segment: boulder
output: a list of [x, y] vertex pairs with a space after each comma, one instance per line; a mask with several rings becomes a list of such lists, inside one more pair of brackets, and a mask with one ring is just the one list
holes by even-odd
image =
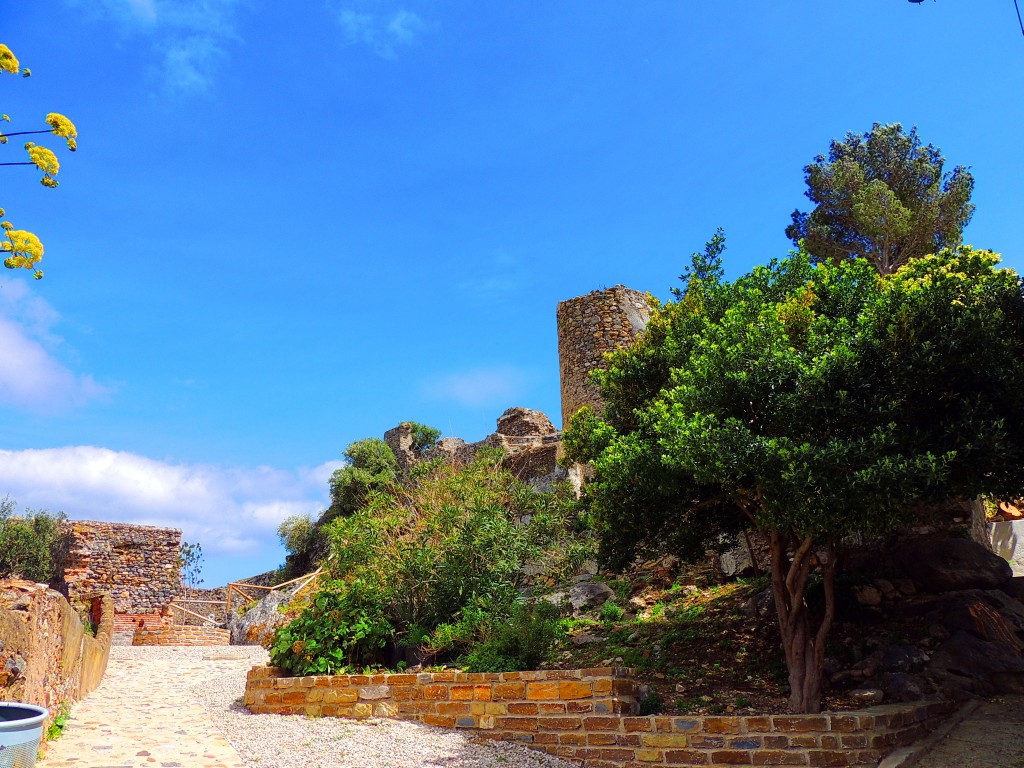
[[937, 593], [973, 589], [997, 589], [1008, 581], [1013, 575], [1008, 562], [981, 545], [968, 539], [956, 538], [920, 538], [906, 543], [898, 556], [898, 567], [920, 590]]
[[903, 672], [899, 672], [884, 676], [883, 689], [885, 696], [885, 700], [892, 702], [909, 702], [922, 700], [934, 692], [934, 686], [921, 676]]
[[943, 643], [933, 656], [927, 672], [941, 687], [948, 696], [958, 699], [974, 696], [989, 696], [999, 693], [1024, 693], [1024, 657], [1004, 643], [984, 640], [967, 631], [959, 630]]
[[1024, 602], [1024, 576], [1015, 576], [1005, 583], [1000, 588], [1005, 594], [1019, 601]]
[[[738, 545], [720, 553], [718, 559], [719, 566], [724, 576], [728, 578], [764, 573], [770, 570], [770, 551], [766, 537], [755, 530], [747, 530], [750, 545], [748, 549], [744, 535], [740, 534]], [[751, 558], [751, 548], [756, 559], [756, 564]]]
[[615, 595], [614, 591], [604, 582], [596, 581], [582, 581], [571, 585], [565, 590], [552, 593], [543, 599], [557, 606], [569, 604], [574, 614], [578, 614], [584, 611], [600, 607]]
[[910, 645], [892, 645], [880, 654], [879, 665], [882, 669], [896, 673], [903, 673], [922, 666], [929, 660], [928, 655], [921, 648]]
[[1024, 652], [1024, 605], [999, 590], [971, 590], [945, 596], [943, 603], [943, 624], [948, 631], [965, 630], [985, 640], [1005, 643], [1018, 653]]
[[272, 641], [274, 632], [286, 624], [291, 619], [280, 609], [291, 600], [292, 595], [281, 591], [272, 591], [260, 600], [239, 611], [233, 611], [228, 617], [228, 627], [230, 634], [230, 644], [235, 645], [262, 645], [268, 648]]
[[746, 600], [740, 607], [740, 612], [744, 615], [755, 618], [762, 619], [766, 619], [775, 615], [776, 611], [774, 595], [772, 590], [769, 586]]

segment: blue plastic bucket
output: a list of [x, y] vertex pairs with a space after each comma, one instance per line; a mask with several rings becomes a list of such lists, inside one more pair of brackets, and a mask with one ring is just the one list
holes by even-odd
[[31, 768], [35, 766], [40, 742], [42, 737], [44, 724], [48, 716], [48, 710], [32, 704], [0, 702], [0, 768]]

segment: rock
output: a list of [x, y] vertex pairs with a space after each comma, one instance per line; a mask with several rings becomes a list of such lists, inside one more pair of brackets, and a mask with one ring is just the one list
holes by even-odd
[[898, 599], [901, 597], [901, 593], [890, 580], [878, 578], [873, 581], [873, 585], [879, 589], [882, 595], [886, 600], [893, 601]]
[[919, 668], [929, 661], [929, 655], [918, 647], [909, 645], [893, 645], [886, 649], [879, 658], [879, 667], [891, 672], [907, 672], [915, 668]]
[[629, 605], [632, 610], [639, 612], [645, 610], [648, 606], [648, 601], [642, 596], [635, 596], [630, 598]]
[[572, 585], [568, 591], [568, 601], [572, 606], [574, 612], [578, 613], [582, 611], [601, 606], [615, 595], [614, 591], [604, 582], [594, 581], [596, 582], [583, 582]]
[[912, 580], [908, 579], [893, 579], [891, 583], [899, 592], [903, 596], [912, 596], [916, 594], [917, 590]]
[[6, 661], [3, 666], [3, 671], [8, 681], [15, 680], [24, 676], [27, 666], [26, 660], [20, 654], [12, 654]]
[[905, 575], [921, 590], [938, 593], [970, 589], [997, 589], [1013, 576], [1008, 562], [970, 539], [948, 538], [922, 538], [908, 542], [898, 555], [898, 564]]
[[904, 702], [918, 701], [925, 698], [930, 694], [934, 693], [934, 687], [924, 678], [918, 675], [901, 672], [885, 676], [883, 687], [886, 700]]
[[602, 638], [588, 633], [582, 632], [571, 636], [571, 643], [575, 646], [581, 646], [593, 644], [600, 642]]
[[942, 688], [946, 694], [954, 698], [962, 698], [972, 696], [989, 696], [999, 693], [1024, 693], [1024, 658], [1004, 643], [986, 641], [966, 631], [961, 630], [956, 632], [936, 651], [928, 668], [928, 673]]
[[1018, 653], [1024, 652], [1024, 605], [1010, 597], [1000, 590], [969, 590], [948, 594], [930, 602], [933, 614], [940, 617], [944, 628], [951, 634], [957, 631], [966, 631], [982, 639], [1005, 643]]
[[853, 588], [854, 597], [857, 603], [867, 606], [877, 606], [881, 604], [883, 597], [882, 591], [875, 587], [870, 585], [861, 585]]
[[1019, 601], [1024, 602], [1024, 576], [1015, 576], [999, 588], [1007, 595]]
[[776, 612], [773, 593], [771, 588], [766, 588], [745, 601], [740, 607], [740, 612], [747, 616], [763, 619], [773, 616]]
[[868, 707], [882, 702], [884, 698], [884, 694], [882, 690], [874, 688], [862, 688], [849, 691], [846, 696], [851, 701], [862, 707]]
[[228, 627], [230, 634], [230, 644], [235, 645], [262, 645], [269, 648], [275, 631], [289, 622], [289, 617], [279, 609], [291, 600], [292, 595], [283, 591], [272, 591], [242, 612], [234, 610], [228, 618]]
[[542, 412], [521, 407], [508, 408], [497, 420], [497, 432], [502, 435], [518, 437], [523, 436], [533, 436], [554, 435], [557, 431], [548, 417]]
[[[743, 536], [739, 535], [739, 544], [719, 554], [718, 562], [724, 576], [731, 578], [768, 571], [770, 564], [770, 551], [765, 537], [756, 531], [747, 531], [751, 546], [749, 550]], [[756, 560], [756, 564], [751, 558], [750, 549], [752, 549]]]

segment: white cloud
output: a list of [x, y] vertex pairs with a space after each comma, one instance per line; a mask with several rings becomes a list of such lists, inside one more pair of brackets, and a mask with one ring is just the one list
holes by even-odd
[[211, 89], [219, 60], [225, 57], [224, 43], [235, 38], [234, 15], [238, 0], [102, 0], [97, 1], [68, 0], [73, 4], [98, 16], [103, 23], [113, 22], [127, 35], [144, 35], [152, 39], [152, 47], [160, 62], [156, 69], [165, 94], [178, 96], [205, 93]]
[[525, 391], [528, 377], [521, 371], [511, 367], [505, 366], [494, 368], [482, 368], [439, 376], [425, 382], [422, 388], [424, 393], [429, 397], [440, 400], [451, 400], [468, 407], [479, 407], [501, 405], [510, 406], [515, 399], [522, 397]]
[[53, 307], [30, 291], [21, 281], [11, 281], [0, 285], [0, 392], [4, 393], [3, 404], [8, 407], [26, 408], [39, 412], [58, 412], [79, 406], [108, 394], [109, 389], [96, 382], [91, 376], [75, 374], [56, 358], [52, 352], [63, 342], [52, 330], [61, 317]]
[[336, 18], [347, 44], [362, 44], [368, 46], [378, 55], [391, 60], [397, 56], [397, 49], [411, 45], [427, 27], [423, 19], [415, 12], [402, 8], [385, 11], [379, 10], [376, 4], [371, 5], [365, 2], [356, 4], [346, 3], [336, 8]]
[[327, 504], [327, 480], [341, 462], [330, 461], [315, 467], [286, 470], [267, 467], [227, 468], [214, 465], [173, 463], [95, 446], [74, 446], [48, 449], [0, 450], [0, 495], [7, 493], [22, 506], [66, 512], [72, 519], [86, 519], [181, 528], [185, 540], [201, 543], [207, 555], [251, 554], [262, 548], [277, 545], [276, 529], [281, 521], [292, 514], [317, 515]]
[[209, 92], [213, 84], [212, 73], [215, 69], [215, 61], [224, 56], [223, 50], [216, 45], [211, 38], [204, 36], [191, 36], [170, 43], [164, 53], [162, 76], [165, 90], [172, 94], [186, 95]]

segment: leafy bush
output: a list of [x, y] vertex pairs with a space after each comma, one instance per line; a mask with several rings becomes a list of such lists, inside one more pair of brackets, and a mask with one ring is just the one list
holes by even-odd
[[315, 596], [308, 607], [295, 619], [276, 633], [270, 654], [272, 663], [296, 675], [337, 674], [383, 664], [385, 647], [395, 633], [383, 610], [375, 585], [357, 578], [349, 583], [333, 582]]
[[277, 533], [282, 545], [291, 554], [305, 553], [309, 548], [312, 542], [314, 534], [314, 522], [308, 514], [296, 514], [288, 517], [280, 523]]
[[625, 613], [623, 608], [613, 601], [609, 600], [602, 607], [600, 613], [600, 617], [603, 621], [610, 622], [615, 622], [621, 620]]
[[26, 508], [23, 516], [15, 517], [16, 504], [6, 496], [0, 503], [0, 576], [16, 575], [32, 581], [47, 583], [54, 582], [57, 577], [54, 556], [65, 540], [61, 530], [61, 521], [66, 520], [66, 516], [63, 512], [55, 514], [45, 510], [33, 510]]
[[557, 609], [549, 603], [543, 602], [516, 603], [508, 616], [499, 618], [494, 616], [480, 626], [484, 635], [456, 660], [458, 665], [467, 671], [478, 672], [518, 671], [537, 668], [547, 657], [554, 643], [562, 632]]
[[572, 535], [574, 503], [570, 495], [536, 493], [500, 466], [501, 452], [487, 450], [462, 469], [441, 463], [410, 487], [397, 486], [370, 495], [366, 506], [350, 517], [333, 521], [329, 530], [336, 575], [341, 578], [352, 576], [381, 580], [396, 625], [405, 628], [417, 625], [429, 631], [440, 624], [451, 621], [464, 607], [485, 604], [492, 611], [506, 610], [520, 597], [520, 589], [526, 586], [525, 564], [530, 563], [551, 571], [576, 565], [589, 554], [589, 537]]
[[436, 445], [441, 435], [441, 431], [435, 428], [416, 422], [405, 422], [411, 428], [412, 443], [412, 447], [418, 454], [422, 454], [428, 449]]
[[[443, 462], [430, 462], [422, 472], [369, 489], [363, 507], [326, 525], [332, 552], [331, 570], [339, 585], [332, 599], [343, 601], [329, 610], [312, 605], [299, 619], [280, 632], [275, 647], [289, 669], [368, 664], [367, 643], [388, 635], [403, 645], [424, 644], [429, 652], [452, 657], [460, 653], [476, 667], [513, 664], [519, 669], [539, 663], [551, 641], [546, 609], [522, 608], [523, 595], [532, 589], [527, 573], [539, 569], [552, 576], [572, 570], [594, 553], [590, 533], [576, 515], [575, 501], [570, 493], [546, 494], [533, 491], [501, 466], [500, 451], [483, 451], [466, 467], [454, 467]], [[370, 605], [354, 599], [348, 590], [358, 583], [361, 599], [370, 594], [378, 623], [353, 655], [347, 656], [325, 639], [320, 622], [325, 614], [333, 632], [343, 632], [357, 608], [367, 614]]]
[[332, 474], [329, 483], [332, 504], [320, 519], [323, 524], [335, 517], [352, 514], [364, 505], [370, 493], [395, 481], [397, 466], [397, 461], [391, 449], [383, 440], [376, 438], [369, 438], [351, 443], [344, 453], [349, 463]]

